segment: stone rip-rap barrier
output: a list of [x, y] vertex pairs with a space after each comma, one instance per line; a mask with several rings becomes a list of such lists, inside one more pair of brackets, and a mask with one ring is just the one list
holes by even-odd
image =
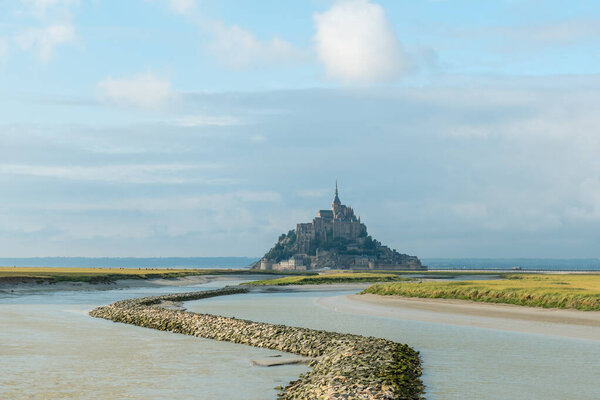
[[312, 368], [282, 389], [279, 397], [285, 399], [422, 399], [423, 391], [419, 354], [408, 346], [385, 339], [264, 323], [206, 314], [200, 314], [161, 307], [162, 302], [180, 302], [225, 295], [246, 293], [249, 289], [236, 287], [228, 287], [216, 290], [149, 297], [121, 301], [90, 311], [91, 316], [149, 328], [288, 352], [312, 358], [309, 364]]

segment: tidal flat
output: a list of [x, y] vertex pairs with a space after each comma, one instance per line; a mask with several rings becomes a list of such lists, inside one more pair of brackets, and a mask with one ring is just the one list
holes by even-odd
[[234, 279], [222, 279], [192, 286], [180, 286], [134, 287], [125, 289], [45, 292], [37, 294], [0, 295], [0, 399], [199, 399], [275, 399], [277, 393], [276, 386], [283, 386], [309, 369], [304, 365], [286, 365], [268, 368], [253, 365], [251, 361], [276, 356], [286, 357], [287, 353], [224, 342], [203, 339], [126, 325], [90, 317], [87, 313], [93, 308], [128, 298], [194, 290], [212, 289], [241, 282]]
[[[266, 367], [252, 365], [252, 361], [287, 354], [248, 346], [191, 337], [92, 318], [86, 315], [91, 309], [125, 299], [216, 288], [248, 281], [250, 277], [221, 277], [198, 282], [177, 280], [133, 281], [153, 286], [85, 285], [83, 290], [0, 293], [0, 336], [4, 345], [0, 347], [0, 398], [19, 399], [106, 399], [110, 398], [251, 399], [276, 399], [276, 386], [284, 386], [309, 368], [303, 364]], [[552, 326], [565, 330], [577, 329], [572, 325], [497, 318], [495, 326], [483, 327], [477, 325], [491, 318], [479, 315], [465, 317], [464, 324], [456, 324], [456, 315], [444, 313], [446, 320], [428, 319], [432, 315], [413, 308], [410, 315], [387, 314], [373, 309], [347, 309], [345, 303], [349, 296], [359, 293], [367, 284], [265, 288], [252, 293], [184, 303], [189, 311], [214, 314], [287, 325], [380, 337], [408, 344], [421, 353], [426, 399], [572, 399], [595, 400], [600, 398], [600, 388], [596, 383], [600, 370], [600, 339], [600, 331], [593, 326], [589, 340], [552, 334]]]
[[[188, 310], [200, 313], [207, 313], [271, 323], [380, 337], [407, 344], [421, 353], [426, 398], [432, 400], [461, 399], [509, 399], [526, 398], [531, 400], [570, 399], [597, 400], [600, 396], [600, 387], [596, 384], [600, 371], [600, 329], [594, 328], [599, 340], [590, 340], [544, 334], [543, 327], [535, 332], [510, 330], [512, 320], [508, 319], [503, 322], [504, 329], [478, 327], [474, 324], [482, 317], [472, 317], [472, 324], [456, 325], [449, 321], [429, 322], [424, 315], [416, 315], [414, 319], [403, 319], [396, 316], [345, 309], [337, 301], [359, 292], [360, 288], [337, 287], [331, 286], [305, 291], [300, 287], [289, 290], [258, 292], [240, 296], [214, 298], [184, 303]], [[562, 329], [570, 330], [570, 325], [562, 325]], [[539, 325], [533, 322], [530, 327]]]

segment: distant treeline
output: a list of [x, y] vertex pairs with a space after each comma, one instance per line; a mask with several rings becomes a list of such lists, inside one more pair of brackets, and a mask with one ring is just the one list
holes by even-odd
[[510, 269], [518, 267], [524, 270], [600, 270], [600, 259], [548, 259], [526, 258], [509, 258], [503, 259], [481, 258], [421, 258], [422, 263], [432, 269]]
[[121, 258], [117, 257], [107, 257], [103, 258], [87, 257], [34, 257], [32, 258], [0, 258], [0, 266], [41, 267], [84, 268], [246, 268], [257, 261], [259, 258], [247, 257], [158, 257], [148, 258], [126, 257]]

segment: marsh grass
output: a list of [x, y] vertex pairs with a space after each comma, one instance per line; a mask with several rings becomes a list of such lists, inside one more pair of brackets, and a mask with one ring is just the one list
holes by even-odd
[[361, 293], [366, 294], [391, 295], [407, 297], [430, 298], [459, 299], [483, 302], [502, 303], [538, 307], [600, 311], [600, 275], [596, 274], [506, 274], [499, 280], [458, 281], [448, 282], [398, 282], [372, 285]]
[[294, 285], [323, 284], [348, 283], [373, 282], [385, 282], [410, 280], [412, 279], [400, 277], [396, 274], [368, 273], [329, 273], [324, 275], [300, 276], [291, 276], [282, 278], [256, 281], [244, 283], [246, 285], [260, 286], [273, 285], [277, 286]]
[[115, 268], [63, 268], [41, 267], [0, 267], [0, 281], [16, 281], [20, 280], [31, 281], [41, 283], [47, 282], [54, 283], [64, 281], [96, 283], [107, 283], [122, 279], [154, 279], [161, 278], [170, 279], [188, 276], [243, 274], [273, 274], [273, 272], [267, 271], [260, 271], [245, 269], [147, 269], [141, 268], [137, 269]]

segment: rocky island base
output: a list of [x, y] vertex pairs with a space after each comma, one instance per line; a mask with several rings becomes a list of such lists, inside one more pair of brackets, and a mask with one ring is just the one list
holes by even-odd
[[90, 311], [91, 316], [134, 325], [200, 337], [249, 345], [292, 353], [313, 359], [308, 364], [313, 368], [281, 390], [280, 399], [421, 399], [423, 392], [419, 354], [409, 346], [378, 338], [285, 326], [190, 312], [162, 307], [163, 301], [169, 304], [218, 296], [244, 293], [249, 292], [247, 288], [227, 287], [222, 289], [207, 291], [148, 297], [121, 301]]

